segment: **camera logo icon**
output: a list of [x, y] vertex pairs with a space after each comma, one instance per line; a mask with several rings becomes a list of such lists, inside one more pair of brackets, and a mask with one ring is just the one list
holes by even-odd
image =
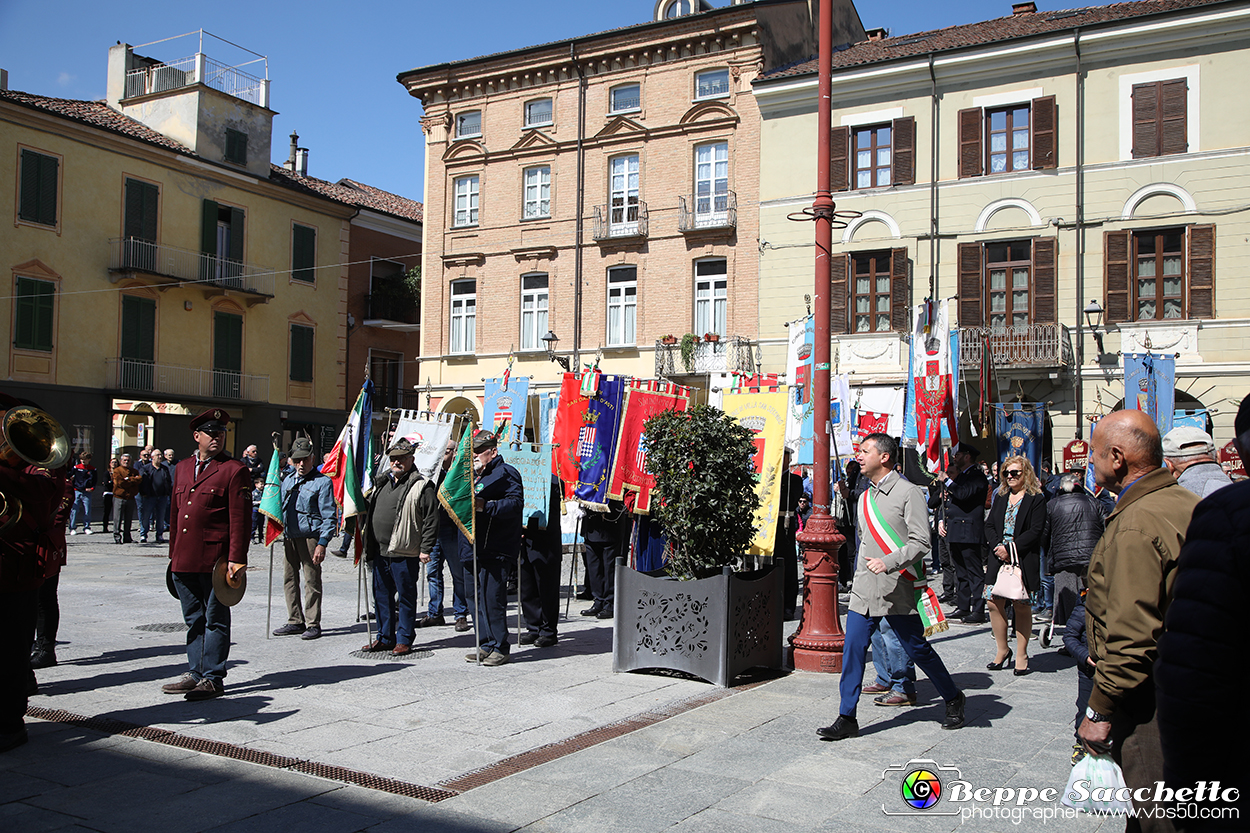
[[960, 814], [958, 809], [944, 809], [940, 804], [945, 791], [944, 786], [961, 779], [961, 772], [957, 767], [945, 766], [928, 759], [913, 759], [902, 765], [887, 767], [882, 774], [882, 780], [893, 786], [901, 800], [889, 806], [882, 804], [882, 812], [887, 815], [918, 815], [935, 816]]
[[903, 780], [901, 788], [901, 793], [904, 800], [908, 805], [918, 810], [926, 810], [936, 805], [941, 796], [942, 786], [940, 778], [934, 773], [927, 769], [917, 769], [907, 774]]

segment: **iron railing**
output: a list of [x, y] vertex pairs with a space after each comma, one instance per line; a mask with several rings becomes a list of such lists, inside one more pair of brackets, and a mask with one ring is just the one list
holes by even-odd
[[162, 245], [136, 238], [110, 239], [111, 252], [109, 270], [117, 272], [140, 272], [180, 282], [187, 282], [235, 290], [273, 298], [275, 281], [273, 269], [233, 260], [229, 258]]
[[411, 410], [418, 410], [422, 409], [421, 392], [399, 386], [393, 387], [375, 385], [373, 389], [372, 407], [375, 412], [380, 412], [387, 408]]
[[179, 89], [199, 83], [245, 101], [264, 107], [268, 106], [267, 81], [217, 61], [202, 53], [197, 53], [192, 56], [131, 70], [125, 76], [125, 97], [127, 98]]
[[386, 320], [412, 324], [420, 324], [420, 308], [416, 301], [410, 297], [405, 298], [394, 292], [376, 292], [365, 296], [368, 308], [368, 320]]
[[726, 229], [736, 227], [736, 192], [729, 191], [716, 194], [699, 194], [679, 196], [679, 231], [688, 232], [715, 229]]
[[980, 366], [987, 333], [993, 365], [999, 367], [1041, 369], [1058, 369], [1071, 368], [1075, 363], [1073, 346], [1068, 328], [1061, 324], [1033, 324], [1017, 326], [960, 329], [960, 366], [965, 369], [974, 369]]
[[594, 211], [593, 237], [596, 241], [617, 239], [646, 238], [649, 230], [648, 211], [646, 202], [639, 201], [628, 205], [596, 205]]
[[700, 341], [695, 344], [691, 363], [688, 369], [683, 361], [680, 341], [670, 345], [658, 339], [655, 343], [655, 373], [657, 377], [736, 372], [750, 374], [756, 373], [752, 341], [742, 336], [726, 336], [715, 342]]
[[269, 398], [269, 377], [207, 368], [160, 364], [145, 360], [120, 357], [105, 359], [109, 369], [109, 384], [112, 389], [130, 392], [154, 393], [202, 398], [260, 402], [267, 402]]

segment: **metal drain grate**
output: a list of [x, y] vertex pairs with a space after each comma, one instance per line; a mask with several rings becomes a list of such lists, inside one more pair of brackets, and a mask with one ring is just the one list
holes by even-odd
[[402, 656], [396, 656], [387, 652], [376, 652], [352, 651], [348, 655], [354, 658], [376, 661], [405, 662], [429, 658], [433, 656], [435, 652], [428, 650], [421, 650], [419, 651], [414, 651]]
[[148, 624], [135, 626], [134, 630], [149, 632], [167, 632], [171, 633], [185, 631], [187, 627], [185, 623], [166, 623]]
[[428, 787], [409, 783], [367, 773], [347, 769], [338, 766], [308, 761], [297, 761], [290, 767], [292, 770], [315, 776], [354, 784], [363, 787], [433, 802], [444, 800], [459, 795], [456, 791]]

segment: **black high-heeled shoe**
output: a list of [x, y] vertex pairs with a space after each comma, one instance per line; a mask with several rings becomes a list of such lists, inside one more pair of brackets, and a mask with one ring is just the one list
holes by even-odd
[[1033, 672], [1032, 671], [1031, 668], [1027, 666], [1023, 668], [1013, 668], [1013, 675], [1018, 677], [1025, 676]]
[[987, 663], [986, 668], [994, 671], [1001, 670], [1012, 660], [1013, 656], [1012, 650], [1009, 648], [1007, 655], [1002, 661]]

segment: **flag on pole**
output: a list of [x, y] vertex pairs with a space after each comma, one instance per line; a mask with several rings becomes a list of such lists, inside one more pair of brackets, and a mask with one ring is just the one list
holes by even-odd
[[471, 544], [475, 541], [475, 495], [473, 479], [472, 438], [474, 432], [471, 423], [466, 426], [454, 458], [438, 491], [438, 499], [450, 517]]
[[343, 511], [343, 519], [365, 513], [364, 498], [372, 488], [373, 468], [371, 445], [372, 412], [371, 399], [373, 387], [371, 380], [366, 379], [347, 421], [330, 453], [330, 459], [322, 467], [321, 473], [331, 478], [334, 499]]
[[284, 527], [282, 518], [280, 476], [279, 449], [275, 446], [265, 479], [259, 511], [266, 519], [265, 536], [264, 540], [265, 546], [269, 546], [282, 535]]

